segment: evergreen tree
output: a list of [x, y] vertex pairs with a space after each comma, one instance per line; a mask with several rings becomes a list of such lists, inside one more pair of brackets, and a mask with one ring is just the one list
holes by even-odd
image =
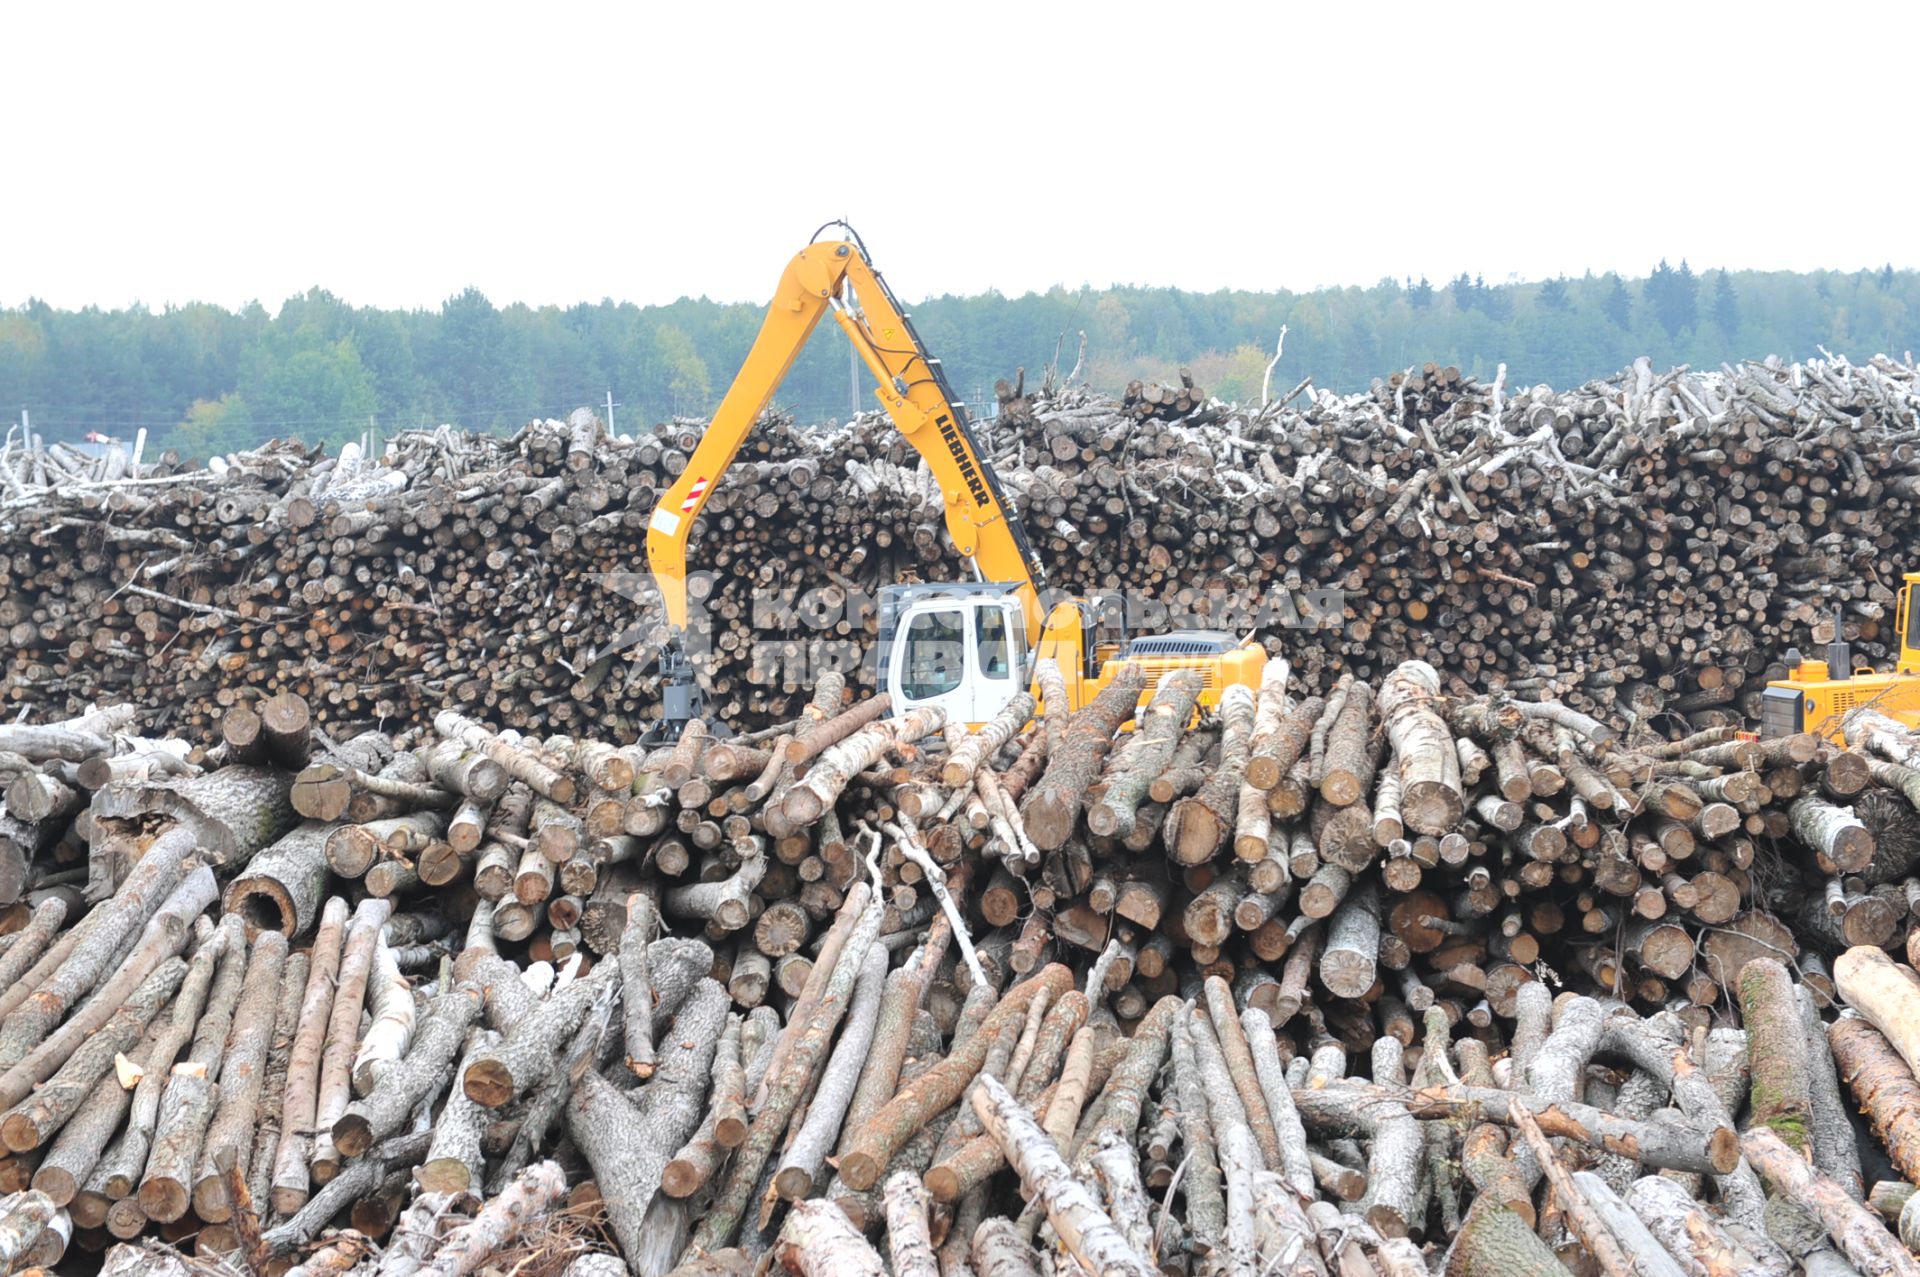
[[1674, 277], [1674, 272], [1663, 257], [1650, 273], [1643, 286], [1642, 297], [1655, 318], [1672, 332], [1672, 326], [1668, 321]]
[[1432, 302], [1434, 291], [1427, 278], [1423, 275], [1416, 284], [1409, 288], [1408, 293], [1409, 302], [1416, 311], [1424, 311], [1428, 309]]
[[1568, 295], [1568, 286], [1566, 278], [1562, 276], [1543, 281], [1538, 296], [1538, 304], [1542, 309], [1552, 312], [1563, 312], [1571, 309], [1571, 302]]
[[1514, 310], [1512, 290], [1505, 288], [1488, 289], [1481, 285], [1478, 293], [1480, 309], [1488, 318], [1498, 323], [1507, 323], [1513, 318]]
[[1456, 308], [1463, 313], [1477, 309], [1477, 284], [1463, 271], [1462, 273], [1449, 283], [1449, 289]]
[[1663, 300], [1655, 305], [1662, 323], [1671, 335], [1695, 329], [1698, 318], [1698, 280], [1691, 270], [1687, 261], [1684, 257], [1677, 271], [1670, 272], [1665, 284]]
[[1712, 305], [1714, 319], [1724, 335], [1730, 338], [1738, 331], [1739, 321], [1738, 301], [1729, 274], [1724, 268], [1717, 272]]
[[1605, 315], [1615, 326], [1623, 330], [1630, 329], [1632, 314], [1632, 299], [1622, 279], [1616, 273], [1610, 272], [1604, 278], [1611, 282], [1602, 308]]

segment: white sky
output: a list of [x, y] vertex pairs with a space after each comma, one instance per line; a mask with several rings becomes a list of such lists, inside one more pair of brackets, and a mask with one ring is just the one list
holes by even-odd
[[1920, 5], [1594, 4], [1002, 4], [303, 4], [9, 4], [0, 9], [5, 124], [0, 143], [0, 305], [38, 296], [58, 306], [279, 301], [315, 283], [361, 305], [429, 306], [473, 283], [498, 303], [765, 299], [788, 255], [829, 217], [850, 217], [902, 296], [1120, 283], [1266, 289], [1478, 272], [1491, 281], [1613, 269], [1641, 275], [1659, 258], [1738, 268], [1916, 266], [1912, 71]]

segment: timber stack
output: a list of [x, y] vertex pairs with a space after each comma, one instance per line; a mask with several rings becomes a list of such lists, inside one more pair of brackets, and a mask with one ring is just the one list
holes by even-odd
[[[1060, 587], [1129, 592], [1142, 629], [1166, 619], [1247, 630], [1260, 608], [1332, 621], [1288, 646], [1304, 690], [1326, 695], [1344, 674], [1375, 683], [1410, 658], [1434, 665], [1451, 695], [1492, 689], [1561, 702], [1619, 728], [1649, 718], [1699, 729], [1738, 723], [1786, 648], [1828, 642], [1836, 605], [1862, 657], [1886, 664], [1899, 553], [1920, 542], [1920, 382], [1910, 361], [1827, 359], [1657, 373], [1643, 360], [1615, 377], [1562, 392], [1418, 365], [1345, 397], [1302, 383], [1261, 408], [1222, 405], [1188, 384], [1139, 387], [1117, 401], [1074, 385], [1005, 386], [1001, 416], [978, 431]], [[662, 634], [644, 597], [644, 532], [658, 494], [684, 470], [704, 423], [682, 419], [614, 439], [586, 411], [500, 439], [441, 430], [401, 432], [378, 457], [276, 444], [193, 469], [174, 459], [86, 463], [53, 449], [0, 445], [0, 622], [8, 699], [50, 718], [117, 701], [153, 706], [182, 734], [205, 734], [227, 708], [286, 692], [305, 697], [330, 730], [382, 721], [422, 726], [444, 707], [527, 731], [626, 739], [657, 711], [652, 659]], [[879, 585], [957, 575], [938, 492], [884, 417], [863, 414], [847, 424], [805, 428], [772, 416], [717, 487], [693, 539], [694, 651], [718, 718], [748, 728], [793, 718], [821, 669], [839, 668], [867, 691]]]
[[105, 1271], [359, 1272], [747, 1275], [766, 1256], [790, 1273], [1251, 1273], [1415, 1277], [1428, 1271], [1624, 1277], [1631, 1271], [1920, 1274], [1895, 1233], [1920, 1226], [1908, 1184], [1868, 1183], [1844, 1097], [1864, 1111], [1894, 1171], [1920, 1180], [1920, 979], [1911, 974], [1920, 739], [1868, 710], [1847, 721], [1848, 744], [1614, 731], [1565, 702], [1450, 693], [1421, 661], [1301, 696], [1277, 660], [1257, 692], [1235, 687], [1202, 712], [1196, 676], [1126, 677], [1071, 716], [1021, 697], [977, 731], [820, 679], [795, 717], [731, 739], [700, 723], [670, 747], [523, 732], [443, 707], [426, 727], [332, 738], [297, 696], [238, 702], [204, 738], [140, 735], [147, 716], [126, 704], [0, 732], [7, 805], [34, 812], [0, 948], [0, 1257], [23, 1268], [102, 1250]]

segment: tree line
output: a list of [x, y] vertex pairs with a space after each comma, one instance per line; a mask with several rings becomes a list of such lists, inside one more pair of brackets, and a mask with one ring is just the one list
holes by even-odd
[[[654, 307], [607, 301], [563, 307], [498, 306], [471, 288], [429, 311], [356, 307], [317, 287], [271, 311], [257, 302], [236, 310], [210, 305], [59, 310], [37, 301], [0, 311], [0, 423], [29, 411], [33, 428], [50, 440], [148, 431], [152, 443], [203, 457], [285, 435], [322, 443], [440, 423], [498, 431], [614, 397], [616, 428], [711, 412], [753, 340], [763, 307], [690, 298]], [[1609, 374], [1645, 353], [1658, 365], [1709, 366], [1746, 357], [1895, 354], [1920, 344], [1920, 272], [1891, 268], [1809, 272], [1699, 271], [1683, 260], [1633, 280], [1610, 274], [1525, 282], [1397, 280], [1303, 293], [1130, 287], [933, 297], [912, 308], [923, 339], [944, 362], [957, 395], [990, 413], [994, 381], [1024, 367], [1032, 381], [1056, 361], [1063, 374], [1085, 356], [1082, 373], [1095, 387], [1116, 391], [1133, 377], [1170, 377], [1182, 366], [1222, 399], [1255, 400], [1282, 325], [1288, 333], [1275, 380], [1352, 391], [1389, 372], [1431, 359], [1486, 378], [1504, 361], [1512, 384], [1573, 385]], [[833, 324], [822, 324], [775, 399], [804, 420], [822, 420], [875, 404]]]

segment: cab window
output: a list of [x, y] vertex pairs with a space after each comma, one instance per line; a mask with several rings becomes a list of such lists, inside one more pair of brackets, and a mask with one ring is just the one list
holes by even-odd
[[1906, 590], [1908, 597], [1908, 609], [1904, 638], [1908, 646], [1920, 645], [1920, 590], [1910, 585]]
[[984, 677], [999, 680], [1007, 678], [1010, 672], [1010, 658], [1005, 611], [998, 607], [985, 607], [976, 610], [977, 650], [980, 668]]
[[941, 695], [957, 688], [962, 682], [965, 654], [962, 613], [957, 609], [921, 613], [913, 617], [907, 629], [901, 686], [908, 700], [921, 700]]

